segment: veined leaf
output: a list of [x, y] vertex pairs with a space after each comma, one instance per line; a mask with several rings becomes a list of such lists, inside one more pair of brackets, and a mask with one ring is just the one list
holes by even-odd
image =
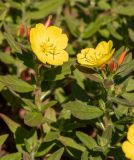
[[23, 93], [33, 91], [34, 87], [29, 84], [26, 82], [20, 79], [19, 79], [15, 76], [10, 75], [6, 75], [4, 76], [0, 76], [0, 82], [4, 84], [7, 88], [11, 88], [13, 90], [17, 92]]
[[64, 152], [64, 148], [62, 148], [58, 150], [51, 155], [48, 159], [49, 160], [60, 160], [63, 153]]
[[1, 135], [0, 138], [0, 146], [2, 146], [8, 137], [8, 134], [3, 134], [5, 135]]
[[0, 118], [4, 119], [3, 120], [7, 125], [10, 130], [14, 133], [16, 132], [16, 130], [21, 126], [19, 124], [15, 122], [11, 119], [5, 115], [1, 113], [0, 114]]
[[84, 120], [88, 120], [100, 117], [101, 115], [102, 117], [103, 112], [98, 108], [94, 106], [86, 105], [86, 104], [79, 101], [74, 101], [67, 103], [62, 106], [65, 107], [66, 110], [70, 110], [73, 116], [79, 119]]
[[22, 160], [22, 154], [18, 152], [16, 153], [14, 153], [6, 155], [0, 158], [0, 160]]
[[82, 132], [79, 131], [77, 132], [76, 133], [77, 136], [83, 144], [89, 149], [92, 150], [96, 147], [97, 147], [97, 144], [95, 140], [90, 136], [89, 136], [86, 134]]
[[24, 115], [24, 120], [25, 124], [27, 124], [29, 126], [34, 127], [41, 124], [41, 123], [43, 119], [43, 117], [41, 113], [33, 111], [34, 112], [26, 112], [25, 117]]
[[87, 149], [83, 146], [82, 146], [73, 140], [72, 138], [68, 137], [61, 136], [57, 139], [64, 145], [81, 151], [83, 152]]
[[35, 6], [36, 10], [37, 11], [30, 12], [32, 11], [28, 12], [27, 13], [25, 18], [28, 19], [40, 19], [46, 17], [47, 15], [56, 11], [58, 7], [60, 7], [64, 2], [64, 0], [59, 0], [61, 1], [57, 0], [46, 0], [48, 1], [43, 2], [45, 1], [40, 1], [40, 3], [39, 3]]

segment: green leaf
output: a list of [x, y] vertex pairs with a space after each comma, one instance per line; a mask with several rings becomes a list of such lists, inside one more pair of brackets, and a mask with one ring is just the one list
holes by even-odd
[[18, 128], [19, 126], [20, 128], [20, 125], [12, 120], [8, 117], [5, 115], [1, 113], [0, 114], [0, 118], [2, 118], [5, 123], [6, 123], [8, 127], [11, 131], [11, 132], [15, 133]]
[[0, 158], [0, 160], [22, 160], [22, 157], [21, 153], [17, 153], [19, 152], [15, 153], [14, 153], [6, 155]]
[[81, 88], [85, 89], [85, 87], [84, 83], [86, 79], [86, 78], [82, 72], [81, 72], [77, 69], [76, 68], [73, 72], [75, 78], [77, 82]]
[[62, 106], [66, 108], [64, 109], [70, 110], [73, 116], [79, 119], [84, 120], [88, 120], [100, 117], [101, 115], [102, 117], [103, 112], [98, 108], [94, 106], [86, 105], [86, 104], [79, 101], [74, 101], [67, 103]]
[[71, 74], [71, 69], [70, 69], [72, 62], [73, 61], [70, 61], [65, 63], [61, 66], [60, 66], [52, 68], [46, 70], [44, 74], [45, 74], [45, 81], [62, 80], [60, 79], [66, 78], [64, 77], [70, 74]]
[[134, 41], [134, 30], [130, 28], [128, 28], [129, 37], [132, 41], [133, 43]]
[[82, 151], [83, 152], [87, 149], [83, 146], [82, 146], [76, 142], [75, 143], [74, 139], [67, 137], [61, 136], [57, 139], [65, 146], [69, 147]]
[[46, 0], [45, 3], [42, 1], [39, 2], [41, 3], [36, 3], [35, 1], [35, 5], [34, 5], [36, 9], [36, 10], [31, 12], [27, 11], [25, 19], [33, 19], [33, 20], [37, 19], [41, 19], [45, 17], [49, 14], [51, 13], [55, 13], [55, 12], [59, 7], [63, 5], [64, 1], [65, 0], [59, 0], [61, 1], [57, 0]]
[[99, 32], [101, 35], [102, 36], [105, 38], [109, 38], [110, 34], [110, 32], [106, 29], [100, 29]]
[[107, 0], [100, 0], [98, 3], [99, 9], [105, 10], [109, 10], [111, 7], [109, 3], [107, 2], [105, 1]]
[[115, 28], [112, 24], [111, 22], [110, 25], [109, 23], [107, 27], [112, 36], [119, 40], [123, 40], [123, 37], [117, 32]]
[[123, 6], [119, 5], [121, 6], [117, 6], [112, 9], [112, 10], [114, 13], [128, 16], [134, 16], [134, 11], [133, 6]]
[[51, 121], [52, 122], [56, 122], [56, 111], [52, 108], [48, 108], [45, 112], [45, 113], [44, 117]]
[[85, 151], [82, 153], [81, 160], [89, 160], [88, 157], [88, 153], [89, 155], [88, 151]]
[[1, 81], [0, 84], [0, 91], [2, 91], [5, 86]]
[[133, 70], [134, 72], [134, 60], [132, 60], [132, 61], [123, 65], [117, 70], [116, 75], [118, 74], [120, 76], [124, 77], [131, 73]]
[[128, 82], [126, 89], [127, 92], [134, 90], [134, 79], [129, 79]]
[[123, 106], [127, 105], [126, 106], [134, 107], [134, 102], [133, 101], [129, 101], [125, 99], [117, 97], [109, 97], [109, 99], [110, 101], [115, 103], [125, 105]]
[[56, 144], [57, 143], [51, 142], [45, 142], [41, 144], [35, 156], [35, 157], [39, 157], [43, 156], [49, 152]]
[[53, 153], [48, 159], [49, 160], [61, 160], [61, 157], [64, 151], [64, 148], [60, 148], [60, 149]]
[[105, 26], [107, 24], [108, 24], [116, 18], [117, 17], [107, 16], [106, 16], [102, 15], [104, 16], [100, 16], [94, 21], [96, 22], [91, 22], [86, 28], [83, 33], [83, 36], [81, 37], [85, 38], [89, 38], [90, 37], [98, 31], [99, 31], [100, 27]]
[[22, 98], [22, 100], [25, 104], [26, 106], [23, 105], [23, 109], [24, 108], [27, 110], [32, 111], [33, 109], [37, 109], [37, 106], [34, 104], [33, 104], [32, 100], [24, 98]]
[[101, 140], [101, 146], [104, 146], [110, 144], [112, 136], [112, 127], [110, 124], [105, 130], [102, 135]]
[[24, 123], [29, 126], [34, 127], [35, 127], [41, 124], [43, 119], [43, 117], [41, 113], [40, 112], [36, 112], [35, 111], [31, 112], [26, 112], [25, 116], [24, 117]]
[[8, 54], [1, 52], [0, 53], [0, 61], [4, 62], [2, 63], [10, 64], [14, 64], [15, 62], [14, 58], [9, 54]]
[[8, 2], [10, 7], [13, 8], [15, 8], [19, 10], [21, 9], [22, 5], [21, 3], [13, 0], [7, 0], [7, 2]]
[[51, 107], [55, 105], [57, 102], [56, 100], [53, 100], [47, 103], [48, 104], [43, 104], [41, 107], [41, 111], [45, 111], [46, 109]]
[[76, 131], [76, 135], [80, 140], [88, 149], [92, 150], [96, 148], [97, 146], [97, 144], [95, 140], [90, 136], [89, 136], [86, 134], [82, 132], [78, 131], [77, 133]]
[[0, 138], [0, 146], [2, 146], [8, 137], [8, 134], [3, 134], [5, 135], [1, 135]]
[[122, 97], [128, 100], [129, 101], [133, 102], [134, 104], [134, 93], [130, 93], [124, 92], [122, 95]]
[[7, 87], [13, 90], [18, 92], [23, 93], [29, 92], [34, 90], [34, 87], [29, 84], [26, 82], [22, 80], [17, 78], [16, 76], [11, 75], [7, 75], [5, 76], [0, 76], [0, 82], [2, 83]]
[[58, 132], [51, 131], [47, 133], [45, 137], [45, 142], [49, 142], [54, 140], [58, 138], [60, 134], [59, 132]]
[[22, 53], [21, 49], [20, 48], [16, 42], [15, 41], [12, 35], [5, 32], [4, 35], [7, 40], [13, 51], [14, 52]]
[[68, 15], [65, 15], [65, 21], [67, 25], [67, 27], [68, 27], [70, 31], [73, 36], [78, 37], [80, 35], [80, 31], [79, 31], [76, 19], [75, 20], [72, 16]]
[[114, 110], [114, 112], [117, 118], [118, 118], [124, 115], [127, 115], [128, 111], [128, 107], [127, 107], [123, 105], [119, 104]]

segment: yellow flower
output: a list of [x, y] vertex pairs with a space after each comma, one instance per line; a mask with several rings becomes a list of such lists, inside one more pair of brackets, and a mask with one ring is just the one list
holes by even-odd
[[30, 40], [31, 46], [33, 51], [37, 57], [41, 62], [50, 64], [51, 65], [62, 65], [64, 61], [65, 62], [68, 61], [68, 53], [64, 50], [66, 47], [68, 42], [68, 38], [67, 38], [66, 34], [63, 34], [61, 29], [55, 26], [51, 26], [46, 28], [44, 25], [39, 23], [40, 24], [36, 24], [36, 27], [31, 29], [30, 32]]
[[114, 52], [114, 49], [112, 49], [113, 45], [113, 43], [111, 40], [107, 42], [103, 41], [99, 43], [95, 49], [93, 48], [86, 48], [82, 50], [81, 49], [81, 53], [78, 53], [77, 58], [78, 63], [79, 63], [90, 68], [94, 67], [98, 67], [108, 62], [112, 56]]
[[126, 157], [131, 160], [134, 160], [134, 124], [132, 124], [129, 128], [127, 135], [127, 139], [129, 139], [127, 141], [123, 142], [122, 147], [123, 152], [124, 152]]

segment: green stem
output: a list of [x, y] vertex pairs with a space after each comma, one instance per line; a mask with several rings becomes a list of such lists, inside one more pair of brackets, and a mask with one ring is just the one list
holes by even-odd
[[30, 155], [30, 160], [35, 160], [34, 155], [34, 153], [32, 151]]
[[36, 64], [35, 69], [36, 74], [35, 77], [36, 84], [35, 95], [35, 103], [37, 106], [40, 111], [41, 99], [41, 91], [42, 93], [41, 88], [41, 82], [40, 71], [39, 64]]

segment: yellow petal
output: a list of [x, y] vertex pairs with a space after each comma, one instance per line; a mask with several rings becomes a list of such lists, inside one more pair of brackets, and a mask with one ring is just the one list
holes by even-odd
[[58, 51], [60, 52], [55, 55], [51, 54], [48, 54], [46, 60], [48, 64], [53, 65], [61, 65], [65, 62], [67, 62], [69, 57], [68, 58], [68, 53], [66, 51], [62, 50], [60, 51]]
[[45, 64], [46, 64], [46, 60], [47, 58], [46, 53], [45, 55], [42, 51], [38, 51], [35, 53], [38, 59]]
[[45, 41], [46, 37], [45, 34], [46, 36], [46, 29], [43, 24], [37, 24], [35, 28], [31, 28], [30, 33], [30, 41], [33, 52], [36, 54], [36, 51], [37, 53], [40, 49], [40, 45]]
[[122, 149], [125, 154], [126, 157], [131, 160], [134, 160], [134, 145], [127, 141], [125, 141], [122, 145]]
[[127, 135], [127, 139], [133, 144], [134, 144], [134, 124], [133, 124], [129, 127]]
[[44, 41], [44, 40], [46, 37], [46, 29], [44, 25], [39, 23], [38, 25], [37, 23], [35, 28], [31, 28], [30, 33], [30, 40], [31, 44], [33, 42], [39, 43], [43, 41]]
[[65, 49], [67, 47], [68, 39], [66, 34], [60, 34], [62, 35], [58, 36], [58, 39], [57, 37], [55, 44], [56, 42], [56, 48], [60, 50]]
[[112, 51], [113, 52], [108, 53], [110, 54], [102, 55], [102, 57], [101, 58], [97, 60], [97, 62], [98, 66], [102, 66], [100, 65], [107, 63], [111, 58], [114, 52], [114, 48]]
[[58, 37], [59, 36], [61, 35], [62, 31], [59, 27], [53, 26], [51, 26], [47, 28], [47, 35], [49, 38], [50, 39], [55, 41]]
[[95, 67], [97, 65], [96, 62], [95, 51], [96, 53], [95, 49], [91, 48], [86, 48], [82, 50], [81, 49], [81, 53], [77, 54], [77, 59], [78, 63], [79, 63], [86, 66], [90, 68]]

